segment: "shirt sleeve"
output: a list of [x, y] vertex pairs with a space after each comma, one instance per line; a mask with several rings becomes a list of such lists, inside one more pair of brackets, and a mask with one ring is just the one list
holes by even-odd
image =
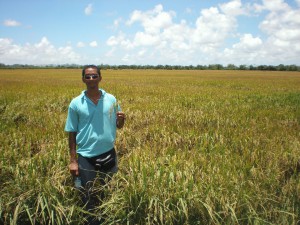
[[78, 130], [78, 116], [77, 112], [73, 109], [71, 105], [70, 105], [68, 109], [68, 114], [65, 127], [65, 131], [68, 132], [77, 132]]

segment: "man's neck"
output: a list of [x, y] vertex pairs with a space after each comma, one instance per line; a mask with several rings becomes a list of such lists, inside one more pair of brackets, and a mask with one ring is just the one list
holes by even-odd
[[98, 86], [97, 88], [87, 89], [87, 91], [86, 91], [89, 96], [93, 97], [94, 96], [98, 96], [100, 93]]

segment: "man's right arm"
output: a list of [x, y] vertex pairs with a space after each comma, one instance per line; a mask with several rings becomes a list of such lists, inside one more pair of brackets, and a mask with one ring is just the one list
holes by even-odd
[[78, 166], [76, 150], [76, 132], [69, 132], [69, 142], [70, 158], [70, 162], [69, 169], [71, 174], [73, 175], [77, 175], [79, 174], [78, 170]]

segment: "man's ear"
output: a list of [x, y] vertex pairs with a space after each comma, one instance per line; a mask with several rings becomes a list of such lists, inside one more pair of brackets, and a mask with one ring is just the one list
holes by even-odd
[[86, 83], [85, 78], [83, 76], [82, 79], [83, 83]]

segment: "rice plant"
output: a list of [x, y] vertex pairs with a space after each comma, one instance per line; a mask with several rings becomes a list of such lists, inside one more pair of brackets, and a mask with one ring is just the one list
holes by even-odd
[[[116, 96], [123, 110], [127, 115], [125, 127], [118, 132], [116, 147], [119, 158], [119, 170], [107, 187], [97, 187], [105, 192], [104, 200], [97, 210], [98, 216], [106, 218], [104, 224], [300, 224], [300, 125], [300, 72], [218, 71], [111, 70], [104, 70], [101, 87]], [[69, 156], [67, 138], [64, 128], [68, 105], [72, 98], [80, 94], [85, 87], [81, 81], [80, 70], [55, 69], [0, 70], [0, 202], [0, 224], [83, 224], [86, 212], [81, 208], [78, 193], [74, 188], [68, 169]]]

